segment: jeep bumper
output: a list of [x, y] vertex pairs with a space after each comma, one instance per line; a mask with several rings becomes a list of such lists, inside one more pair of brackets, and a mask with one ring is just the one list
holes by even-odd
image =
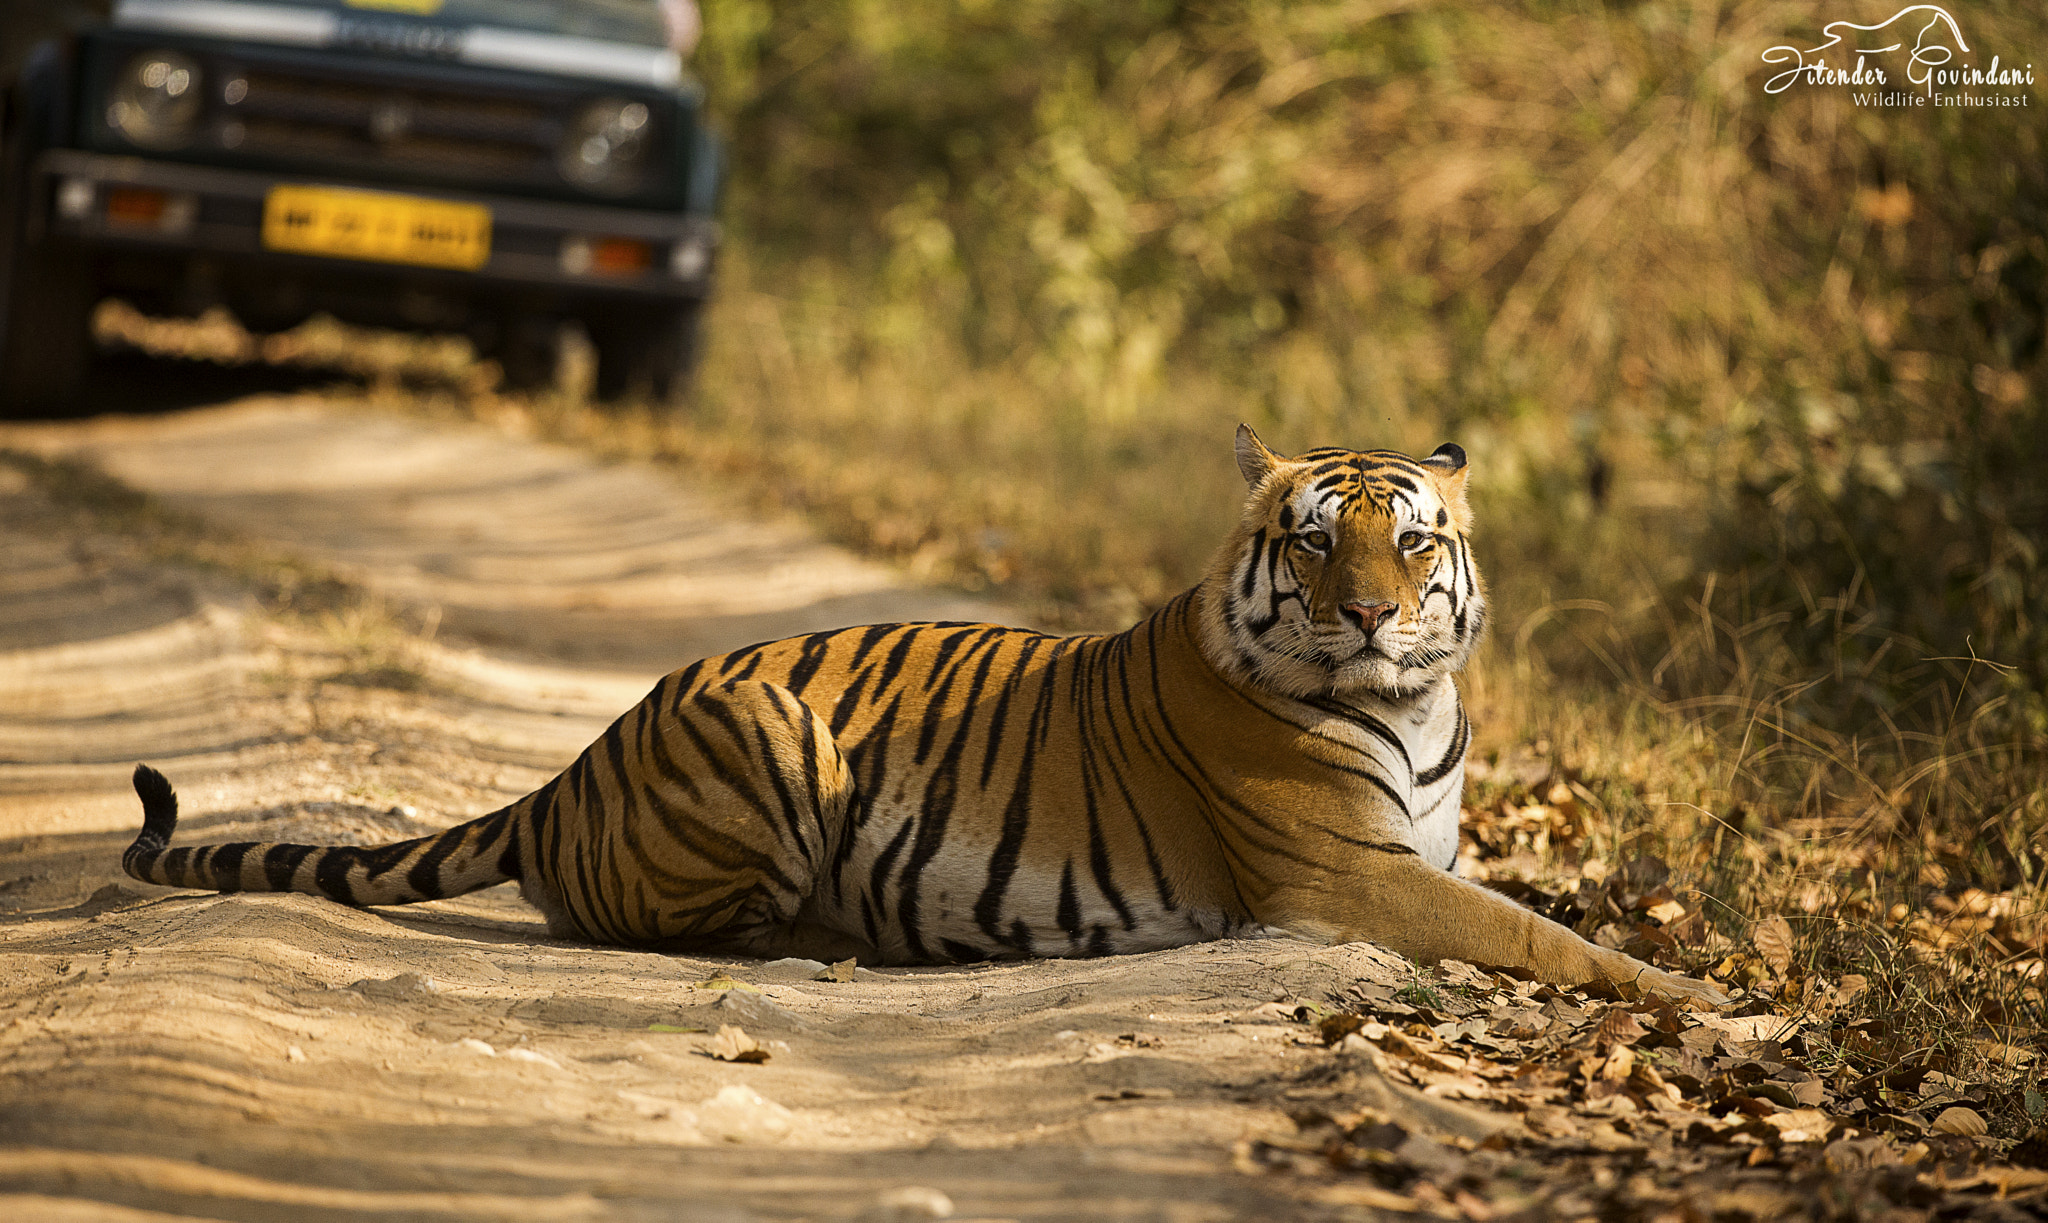
[[[441, 191], [393, 192], [378, 185], [277, 175], [59, 149], [41, 153], [31, 170], [29, 236], [80, 246], [96, 258], [111, 290], [160, 291], [188, 303], [194, 298], [192, 279], [218, 283], [225, 303], [263, 316], [265, 307], [250, 297], [284, 297], [271, 314], [326, 309], [367, 322], [459, 325], [457, 314], [504, 305], [560, 313], [677, 304], [706, 296], [718, 235], [715, 221], [700, 215]], [[403, 254], [348, 258], [280, 248], [266, 230], [266, 208], [280, 187], [367, 193], [428, 208], [455, 203], [472, 215], [487, 215], [487, 248], [462, 267], [438, 266]], [[407, 298], [441, 302], [441, 318], [421, 317], [400, 307]]]

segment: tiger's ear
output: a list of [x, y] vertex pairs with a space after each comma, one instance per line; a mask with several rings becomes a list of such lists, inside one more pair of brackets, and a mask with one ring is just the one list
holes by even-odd
[[1266, 448], [1248, 424], [1241, 423], [1236, 431], [1235, 448], [1236, 459], [1240, 471], [1249, 486], [1254, 488], [1283, 461], [1282, 457]]
[[1445, 442], [1422, 461], [1447, 473], [1462, 471], [1467, 465], [1467, 456], [1465, 451], [1455, 443]]
[[1470, 472], [1465, 451], [1458, 444], [1446, 442], [1420, 462], [1433, 473], [1460, 531], [1470, 531], [1471, 515], [1466, 496], [1466, 487]]

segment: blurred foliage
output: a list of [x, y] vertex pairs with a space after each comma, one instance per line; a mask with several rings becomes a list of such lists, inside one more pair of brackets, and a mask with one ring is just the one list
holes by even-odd
[[[1378, 0], [1280, 4], [727, 2], [710, 5], [699, 64], [734, 136], [734, 294], [704, 411], [760, 434], [826, 437], [841, 455], [867, 425], [893, 464], [1017, 458], [1076, 490], [1169, 454], [1169, 488], [1220, 462], [1231, 417], [1250, 419], [1280, 445], [1464, 443], [1490, 498], [1495, 580], [1514, 590], [1524, 568], [1559, 591], [1613, 595], [1616, 575], [1671, 590], [1717, 571], [1749, 616], [1788, 613], [1780, 636], [1795, 658], [1861, 677], [1810, 699], [1860, 718], [1914, 694], [1901, 654], [1979, 655], [2011, 665], [2033, 692], [2048, 682], [2043, 570], [2042, 393], [2048, 178], [2038, 109], [1857, 108], [1841, 89], [1762, 90], [1764, 46], [1817, 41], [1825, 5], [1751, 2], [1452, 6]], [[1153, 600], [1192, 579], [1225, 508], [1122, 517], [1160, 541], [1078, 581]], [[2018, 2], [1975, 6], [1962, 20], [1984, 56], [2044, 45], [2048, 13]], [[1724, 650], [1658, 677], [1673, 692], [1719, 690], [1734, 663]], [[808, 379], [849, 401], [835, 412], [790, 401]], [[1633, 535], [1661, 542], [1626, 565], [1601, 554]], [[1075, 576], [1022, 557], [1000, 569]]]

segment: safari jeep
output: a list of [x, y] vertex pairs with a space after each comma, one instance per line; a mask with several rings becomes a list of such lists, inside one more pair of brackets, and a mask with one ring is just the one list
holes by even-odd
[[75, 401], [91, 352], [90, 315], [99, 298], [120, 295], [148, 314], [188, 315], [223, 304], [255, 332], [284, 330], [320, 310], [357, 324], [467, 333], [515, 387], [549, 380], [562, 322], [580, 320], [596, 348], [598, 393], [609, 399], [639, 387], [664, 397], [689, 368], [716, 247], [720, 154], [655, 0], [118, 0], [108, 21], [34, 50], [8, 98], [0, 204], [0, 416], [65, 411]]

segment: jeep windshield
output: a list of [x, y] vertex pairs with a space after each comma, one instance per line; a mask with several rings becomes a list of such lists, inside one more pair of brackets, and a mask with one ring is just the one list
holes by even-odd
[[249, 7], [277, 6], [321, 9], [352, 16], [416, 18], [440, 25], [463, 26], [481, 25], [661, 47], [667, 43], [657, 0], [353, 0], [261, 0]]
[[[345, 17], [415, 19], [446, 26], [488, 26], [661, 47], [666, 46], [665, 30], [657, 0], [216, 0], [202, 5], [180, 0], [180, 7], [261, 10], [277, 8], [323, 10]], [[137, 6], [122, 4], [121, 10]]]
[[261, 43], [347, 48], [667, 86], [681, 82], [681, 62], [669, 46], [659, 0], [118, 0], [113, 15], [114, 25]]

